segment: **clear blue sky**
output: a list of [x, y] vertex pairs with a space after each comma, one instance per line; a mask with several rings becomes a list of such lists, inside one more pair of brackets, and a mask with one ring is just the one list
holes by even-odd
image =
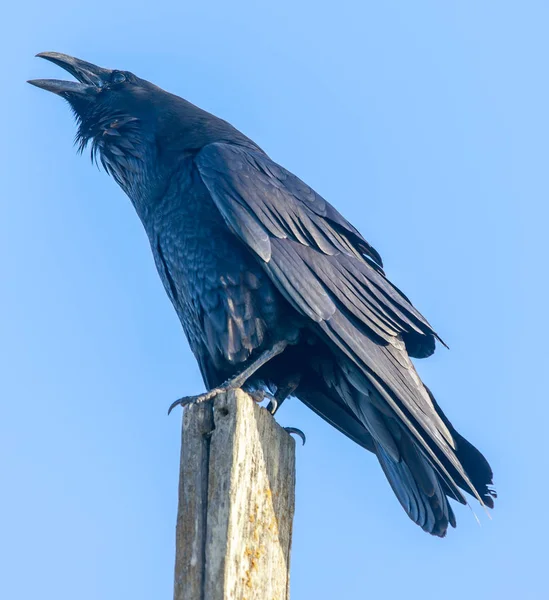
[[0, 597], [8, 599], [150, 600], [171, 597], [180, 427], [180, 412], [167, 419], [166, 408], [176, 397], [203, 390], [199, 374], [154, 268], [146, 237], [129, 201], [113, 182], [73, 149], [74, 124], [66, 103], [25, 83], [28, 78], [61, 75], [56, 67], [32, 57], [37, 51], [58, 50], [107, 66], [131, 70], [231, 121], [338, 207], [382, 254], [390, 277], [410, 296], [451, 347], [419, 365], [420, 372], [458, 428], [484, 451], [494, 467], [499, 498], [492, 522], [479, 510], [480, 528], [467, 508], [457, 508], [458, 527], [444, 541], [429, 537], [407, 519], [372, 456], [354, 446], [294, 400], [279, 411], [280, 423], [300, 427], [308, 434], [308, 445], [298, 449], [297, 507], [291, 572], [293, 600], [348, 598], [538, 599], [547, 597], [547, 526], [548, 317], [548, 163], [549, 159], [548, 4], [541, 1], [302, 1], [118, 2], [99, 0], [89, 3], [28, 0], [3, 8], [0, 164], [1, 175], [0, 418]]

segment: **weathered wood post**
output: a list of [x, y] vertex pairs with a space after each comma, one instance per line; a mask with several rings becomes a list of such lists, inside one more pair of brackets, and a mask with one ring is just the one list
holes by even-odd
[[175, 600], [289, 600], [289, 569], [295, 494], [295, 442], [267, 411], [259, 406], [244, 392], [237, 390], [220, 396], [211, 402], [193, 406], [185, 410], [183, 421], [180, 480], [176, 538]]

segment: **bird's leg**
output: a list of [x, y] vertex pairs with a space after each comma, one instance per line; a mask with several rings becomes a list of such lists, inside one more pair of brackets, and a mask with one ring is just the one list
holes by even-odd
[[267, 408], [273, 416], [275, 414], [287, 397], [288, 398], [296, 390], [300, 382], [301, 376], [298, 372], [284, 379], [274, 395], [274, 397], [270, 402]]
[[218, 395], [234, 389], [241, 388], [252, 375], [265, 364], [284, 351], [288, 344], [286, 340], [282, 340], [277, 342], [270, 348], [266, 350], [251, 364], [240, 373], [227, 381], [220, 386], [200, 395], [183, 397], [172, 403], [168, 411], [168, 415], [176, 406], [180, 405], [184, 407], [203, 402], [213, 399]]

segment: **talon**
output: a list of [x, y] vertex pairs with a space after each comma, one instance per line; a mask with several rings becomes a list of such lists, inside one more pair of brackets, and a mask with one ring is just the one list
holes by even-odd
[[274, 416], [278, 408], [278, 401], [273, 397], [267, 406], [267, 410]]
[[228, 391], [224, 388], [215, 388], [205, 393], [195, 396], [189, 396], [183, 397], [177, 400], [169, 406], [168, 416], [176, 406], [180, 405], [184, 408], [190, 406], [194, 404], [198, 404], [210, 400], [215, 397], [219, 394]]
[[183, 408], [185, 405], [185, 401], [186, 401], [188, 397], [184, 397], [177, 400], [171, 404], [168, 410], [168, 416], [169, 416], [171, 412], [176, 406], [181, 405]]
[[300, 429], [292, 427], [284, 427], [284, 430], [290, 434], [294, 434], [298, 436], [299, 436], [302, 441], [302, 445], [304, 446], [306, 442], [306, 437], [305, 435]]

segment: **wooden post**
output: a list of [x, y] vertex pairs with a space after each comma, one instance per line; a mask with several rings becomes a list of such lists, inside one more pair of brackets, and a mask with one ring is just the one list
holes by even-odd
[[175, 600], [289, 600], [289, 571], [295, 487], [295, 443], [292, 437], [278, 425], [268, 411], [258, 405], [243, 391], [237, 390], [219, 396], [212, 402], [193, 406], [185, 410], [183, 424], [179, 502], [176, 537]]

